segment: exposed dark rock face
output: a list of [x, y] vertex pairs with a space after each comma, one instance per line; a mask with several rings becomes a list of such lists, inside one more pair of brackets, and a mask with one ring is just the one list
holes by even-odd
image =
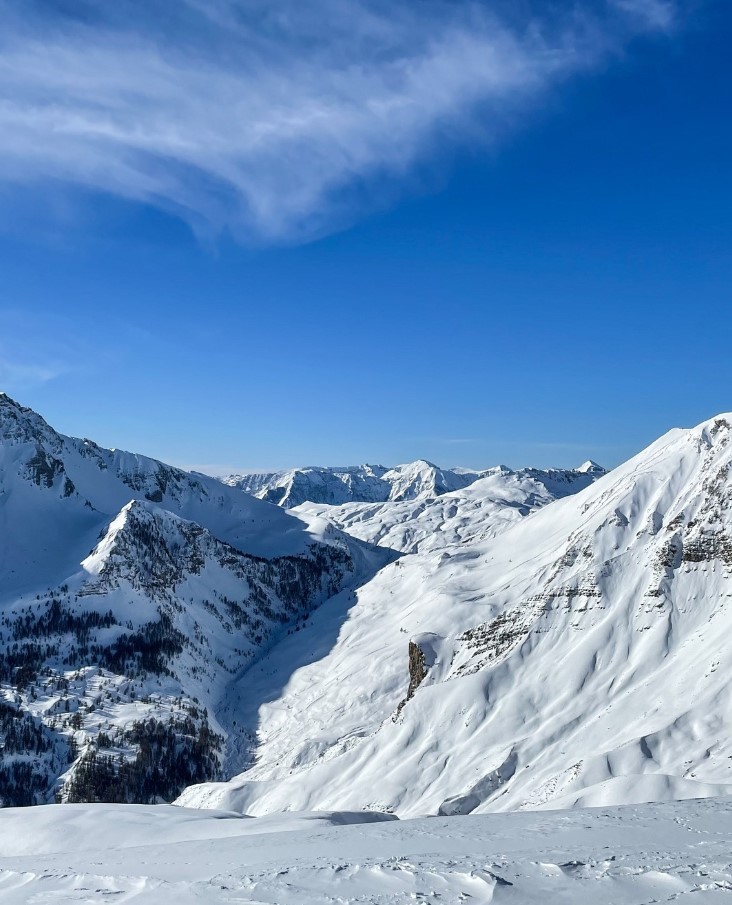
[[32, 479], [36, 485], [48, 488], [52, 487], [57, 476], [64, 473], [64, 467], [61, 461], [47, 454], [45, 450], [39, 444], [35, 454], [28, 462], [26, 468], [28, 477]]
[[428, 670], [427, 661], [424, 652], [416, 642], [410, 640], [408, 647], [408, 661], [409, 683], [406, 696], [399, 704], [393, 720], [397, 719], [406, 703], [413, 697], [418, 687], [427, 675]]
[[412, 698], [417, 688], [421, 684], [427, 673], [427, 669], [425, 655], [419, 645], [410, 640], [408, 649], [409, 665], [409, 674], [410, 680], [406, 698], [407, 701]]

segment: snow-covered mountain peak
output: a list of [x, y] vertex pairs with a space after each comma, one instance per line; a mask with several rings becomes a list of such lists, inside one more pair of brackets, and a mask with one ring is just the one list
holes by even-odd
[[400, 466], [396, 466], [395, 470], [404, 471], [428, 471], [439, 470], [439, 466], [423, 458], [419, 458], [409, 463]]
[[466, 486], [478, 478], [482, 473], [460, 469], [444, 470], [425, 460], [419, 460], [392, 468], [368, 465], [341, 467], [309, 467], [280, 472], [233, 475], [223, 479], [223, 483], [288, 509], [307, 503], [335, 505], [358, 502], [373, 503], [434, 497]]
[[41, 426], [48, 430], [52, 430], [44, 419], [32, 409], [22, 405], [5, 392], [0, 392], [0, 425], [5, 425], [12, 422], [24, 422], [30, 425], [36, 425]]
[[481, 473], [484, 477], [489, 476], [496, 474], [513, 474], [515, 470], [504, 464], [499, 464], [488, 469]]
[[384, 475], [384, 479], [390, 482], [391, 488], [388, 498], [393, 501], [410, 500], [428, 497], [435, 497], [467, 486], [479, 477], [481, 473], [468, 473], [442, 469], [426, 460], [419, 460], [396, 467]]
[[720, 443], [727, 444], [732, 430], [732, 413], [722, 413], [710, 419], [698, 426], [697, 430], [702, 440], [711, 446]]
[[23, 406], [5, 393], [0, 393], [0, 443], [7, 444], [38, 443], [50, 445], [53, 449], [58, 449], [61, 441], [60, 437], [41, 416], [31, 409]]
[[185, 568], [192, 573], [199, 572], [204, 560], [199, 539], [206, 536], [209, 548], [216, 542], [204, 528], [175, 514], [146, 501], [133, 500], [125, 506], [111, 523], [90, 555], [81, 562], [82, 569], [91, 576], [103, 576], [111, 580], [112, 576], [124, 573], [129, 580], [135, 575], [134, 584], [152, 591], [173, 587]]
[[[228, 683], [275, 639], [325, 600], [369, 577], [394, 554], [372, 550], [322, 519], [301, 518], [204, 475], [194, 475], [149, 458], [58, 434], [37, 414], [2, 395], [0, 405], [0, 804], [47, 802], [55, 793], [91, 799], [112, 794], [131, 800], [168, 799], [192, 779], [216, 776], [229, 751], [217, 714]], [[165, 748], [176, 764], [151, 780], [147, 766], [136, 759], [148, 729], [155, 735], [151, 745]], [[117, 765], [111, 774], [106, 754], [96, 761], [96, 738], [104, 722], [102, 737]], [[13, 750], [3, 743], [7, 733], [19, 733]], [[156, 727], [140, 728], [138, 721], [150, 718]], [[105, 711], [103, 722], [96, 714], [97, 705]]]
[[[584, 489], [512, 520], [501, 533], [464, 535], [455, 545], [425, 546], [383, 570], [361, 590], [332, 648], [320, 660], [292, 669], [293, 651], [281, 662], [289, 681], [276, 676], [278, 660], [263, 664], [261, 681], [281, 690], [260, 713], [260, 748], [253, 768], [225, 787], [190, 789], [185, 803], [239, 807], [252, 814], [287, 808], [365, 807], [395, 811], [401, 816], [428, 813], [450, 814], [544, 807], [553, 808], [732, 793], [732, 710], [730, 704], [732, 588], [732, 417], [722, 414], [690, 430], [672, 430], [634, 458], [595, 481], [590, 474], [568, 473], [589, 482]], [[499, 480], [502, 493], [539, 482], [527, 469], [522, 475], [485, 477], [464, 492], [488, 495]], [[281, 714], [298, 727], [297, 738], [290, 734]], [[452, 494], [439, 499], [461, 510]]]
[[591, 459], [586, 461], [575, 470], [579, 473], [584, 474], [601, 474], [605, 472], [604, 468]]

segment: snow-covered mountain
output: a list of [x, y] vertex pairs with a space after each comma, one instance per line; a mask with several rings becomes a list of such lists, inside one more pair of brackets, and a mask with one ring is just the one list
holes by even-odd
[[[592, 462], [570, 471], [496, 468], [478, 475], [450, 472], [465, 484], [448, 489], [421, 467], [401, 469], [402, 486], [391, 476], [387, 498], [369, 502], [274, 504], [216, 480], [56, 433], [41, 417], [0, 395], [0, 795], [6, 803], [90, 799], [149, 801], [170, 798], [191, 782], [180, 803], [263, 814], [283, 810], [371, 810], [407, 816], [618, 803], [727, 794], [732, 790], [732, 657], [725, 640], [732, 625], [732, 416], [719, 416], [691, 430], [673, 431], [608, 475]], [[208, 781], [247, 768], [229, 783]]]
[[566, 470], [511, 469], [501, 466], [488, 470], [464, 488], [437, 496], [427, 495], [407, 500], [397, 500], [378, 503], [351, 503], [335, 506], [308, 502], [294, 508], [293, 513], [309, 518], [316, 516], [325, 518], [356, 538], [404, 553], [414, 553], [440, 549], [446, 546], [495, 537], [516, 521], [553, 501], [578, 492], [588, 486], [604, 474], [605, 470], [594, 463], [586, 463], [578, 469]]
[[0, 394], [0, 800], [25, 804], [55, 797], [145, 800], [174, 795], [189, 781], [217, 776], [227, 753], [226, 736], [232, 732], [217, 721], [217, 712], [232, 680], [272, 642], [328, 598], [374, 572], [389, 555], [369, 549], [320, 519], [305, 520], [202, 475], [192, 475], [150, 459], [57, 434], [40, 416]]
[[256, 815], [281, 810], [349, 808], [392, 811], [401, 816], [565, 807], [732, 793], [732, 649], [727, 641], [732, 625], [732, 415], [722, 415], [691, 430], [674, 430], [625, 464], [580, 491], [515, 520], [501, 535], [457, 537], [457, 542], [398, 559], [358, 590], [355, 599], [329, 601], [298, 637], [287, 637], [246, 674], [246, 688], [265, 703], [256, 714], [258, 747], [251, 768], [231, 782], [190, 788], [179, 801], [188, 805], [232, 808]]
[[375, 502], [413, 500], [433, 497], [465, 487], [480, 477], [482, 473], [465, 470], [444, 470], [424, 460], [418, 461], [388, 469], [382, 466], [320, 467], [301, 468], [280, 472], [233, 475], [223, 479], [223, 483], [286, 508], [290, 508], [309, 502], [331, 505], [338, 505], [350, 502]]
[[208, 528], [220, 539], [254, 555], [302, 554], [314, 539], [305, 523], [250, 497], [236, 493], [211, 477], [185, 472], [146, 457], [117, 450], [104, 450], [89, 440], [79, 440], [58, 434], [37, 414], [0, 393], [0, 527], [5, 542], [0, 550], [0, 594], [5, 595], [36, 586], [40, 577], [54, 578], [79, 564], [76, 548], [87, 552], [103, 526], [131, 500], [148, 501]]

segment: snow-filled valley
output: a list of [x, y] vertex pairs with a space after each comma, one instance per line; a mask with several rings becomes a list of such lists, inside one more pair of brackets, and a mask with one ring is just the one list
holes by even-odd
[[[299, 656], [311, 657], [334, 640], [331, 633], [358, 601], [356, 591], [403, 553], [494, 536], [536, 509], [592, 483], [603, 471], [591, 463], [575, 472], [493, 469], [483, 474], [441, 470], [423, 461], [379, 472], [384, 478], [380, 503], [351, 502], [340, 508], [309, 501], [291, 510], [204, 475], [189, 474], [150, 459], [60, 435], [37, 414], [0, 395], [0, 738], [0, 798], [6, 805], [78, 800], [145, 801], [170, 800], [192, 782], [226, 778], [251, 765], [260, 752], [260, 710], [277, 691], [250, 670], [269, 650], [289, 651], [288, 638]], [[365, 467], [337, 472], [367, 482], [371, 469]], [[397, 682], [409, 683], [400, 650]], [[276, 681], [286, 682], [291, 664], [286, 662]]]

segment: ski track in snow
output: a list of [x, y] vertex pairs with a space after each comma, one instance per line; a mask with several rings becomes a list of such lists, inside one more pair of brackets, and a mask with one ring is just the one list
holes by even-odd
[[54, 905], [58, 903], [132, 903], [136, 905], [220, 905], [334, 905], [418, 903], [433, 905], [546, 902], [567, 905], [642, 905], [667, 902], [711, 905], [732, 901], [732, 802], [713, 800], [607, 809], [423, 819], [367, 823], [368, 815], [286, 814], [263, 818], [243, 818], [221, 812], [200, 812], [166, 806], [82, 805], [0, 810], [0, 901], [5, 905]]

